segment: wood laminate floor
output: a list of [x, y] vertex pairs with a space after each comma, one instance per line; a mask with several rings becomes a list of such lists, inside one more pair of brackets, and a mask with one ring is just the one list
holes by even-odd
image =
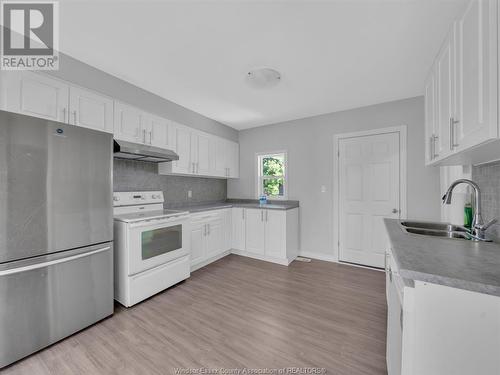
[[294, 262], [287, 267], [233, 255], [228, 256], [193, 273], [190, 279], [129, 309], [117, 306], [113, 316], [3, 370], [1, 375], [76, 374], [174, 374], [176, 368], [251, 368], [314, 367], [326, 368], [329, 375], [364, 374], [371, 375], [386, 374], [385, 357], [386, 318], [384, 273], [376, 271], [314, 260], [310, 263]]

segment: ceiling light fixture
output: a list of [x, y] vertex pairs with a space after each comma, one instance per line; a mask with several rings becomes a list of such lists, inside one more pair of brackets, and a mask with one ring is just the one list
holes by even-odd
[[281, 74], [277, 71], [273, 69], [269, 68], [260, 68], [251, 70], [247, 74], [247, 81], [252, 87], [259, 88], [264, 88], [271, 87], [276, 85], [280, 82], [281, 78]]

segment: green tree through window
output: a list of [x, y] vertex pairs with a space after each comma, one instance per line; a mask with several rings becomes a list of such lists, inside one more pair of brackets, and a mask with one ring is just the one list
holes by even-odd
[[259, 195], [264, 194], [272, 198], [283, 198], [285, 195], [285, 154], [273, 154], [271, 155], [263, 155], [259, 156], [260, 172], [259, 181]]

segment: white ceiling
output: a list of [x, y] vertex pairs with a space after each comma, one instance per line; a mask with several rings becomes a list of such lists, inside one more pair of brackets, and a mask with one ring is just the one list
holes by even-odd
[[[434, 57], [451, 23], [463, 6], [465, 0], [368, 0], [304, 1], [111, 1], [65, 1], [60, 1], [61, 11], [60, 50], [74, 57], [172, 101], [237, 129], [242, 129], [420, 95], [423, 91], [423, 82]], [[256, 67], [271, 67], [281, 72], [282, 80], [277, 86], [266, 89], [255, 89], [244, 81], [247, 71]]]

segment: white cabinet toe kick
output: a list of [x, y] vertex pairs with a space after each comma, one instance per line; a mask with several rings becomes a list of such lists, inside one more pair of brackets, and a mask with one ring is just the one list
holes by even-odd
[[191, 215], [191, 271], [198, 269], [231, 253], [287, 266], [297, 257], [299, 249], [299, 208], [281, 210], [234, 207], [203, 212]]

